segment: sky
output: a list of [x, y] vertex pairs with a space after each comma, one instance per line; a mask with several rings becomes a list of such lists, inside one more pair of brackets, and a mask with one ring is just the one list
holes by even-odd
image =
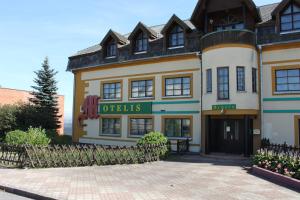
[[[73, 76], [71, 72], [66, 72], [68, 57], [78, 51], [93, 45], [100, 43], [103, 38], [110, 28], [120, 33], [125, 34], [132, 31], [138, 22], [141, 21], [149, 26], [163, 24], [167, 22], [174, 13], [182, 19], [189, 19], [198, 0], [154, 0], [150, 1], [146, 0], [114, 0], [110, 1], [102, 0], [25, 0], [0, 0], [0, 86], [6, 88], [12, 88], [26, 90], [30, 90], [33, 84], [34, 72], [41, 68], [41, 64], [46, 56], [48, 56], [51, 67], [58, 71], [56, 78], [58, 82], [58, 93], [65, 96], [65, 119], [67, 122], [72, 120], [73, 80]], [[257, 6], [278, 2], [280, 0], [254, 0]]]

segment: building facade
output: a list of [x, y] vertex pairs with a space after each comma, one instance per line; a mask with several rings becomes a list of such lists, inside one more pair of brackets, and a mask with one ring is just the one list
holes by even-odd
[[[21, 90], [6, 88], [0, 88], [0, 105], [16, 105], [24, 103], [28, 103], [30, 98], [32, 98], [32, 96], [29, 91]], [[59, 95], [58, 98], [59, 112], [59, 116], [61, 116], [59, 120], [60, 121], [61, 129], [60, 127], [57, 131], [60, 135], [64, 134], [64, 97], [63, 95]]]
[[262, 138], [268, 138], [272, 142], [299, 146], [300, 100], [300, 0], [284, 0], [278, 3], [257, 7], [252, 0], [199, 0], [190, 20], [182, 20], [174, 14], [165, 25], [149, 27], [140, 22], [128, 36], [110, 30], [100, 44], [78, 52], [69, 58], [68, 68], [74, 75], [74, 94], [73, 139], [76, 142], [110, 145], [134, 145], [138, 138], [151, 131], [159, 131], [166, 135], [171, 141], [175, 150], [177, 140], [190, 139], [190, 152], [220, 152], [250, 155], [259, 147]]

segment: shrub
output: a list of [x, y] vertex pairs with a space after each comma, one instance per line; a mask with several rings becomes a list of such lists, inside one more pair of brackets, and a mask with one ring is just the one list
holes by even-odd
[[12, 131], [6, 134], [5, 141], [7, 144], [16, 145], [22, 145], [26, 144], [33, 145], [45, 146], [49, 144], [51, 140], [47, 137], [46, 132], [44, 129], [38, 128], [34, 128], [30, 127], [27, 132], [24, 132], [20, 130]]
[[148, 134], [147, 134], [138, 140], [137, 144], [140, 145], [158, 144], [167, 144], [168, 140], [162, 133], [158, 132], [152, 132]]
[[169, 152], [170, 152], [170, 149], [168, 140], [162, 133], [158, 132], [152, 132], [148, 134], [147, 134], [138, 140], [137, 145], [139, 146], [156, 145], [161, 145], [161, 147], [157, 153], [158, 153], [160, 158], [165, 158], [167, 157]]
[[5, 142], [8, 144], [15, 145], [24, 144], [25, 138], [27, 133], [20, 130], [16, 130], [14, 131], [8, 132], [5, 137]]
[[51, 144], [58, 144], [62, 145], [66, 144], [71, 145], [73, 143], [72, 140], [72, 136], [66, 135], [57, 135], [59, 134], [55, 131], [51, 130], [46, 132], [47, 136], [51, 139]]

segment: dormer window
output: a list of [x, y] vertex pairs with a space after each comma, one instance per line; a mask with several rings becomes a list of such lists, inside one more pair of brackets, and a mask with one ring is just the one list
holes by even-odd
[[281, 16], [281, 31], [285, 32], [290, 31], [300, 30], [300, 7], [294, 4], [290, 4], [286, 10], [284, 10]]
[[116, 40], [111, 39], [107, 44], [106, 51], [106, 57], [109, 58], [116, 57], [117, 53], [117, 45], [115, 41]]
[[169, 36], [169, 48], [178, 47], [184, 46], [184, 31], [182, 27], [178, 25], [175, 25], [171, 30]]
[[148, 49], [148, 38], [147, 34], [143, 33], [145, 32], [140, 32], [137, 36], [135, 42], [135, 52], [137, 53], [142, 52], [146, 52]]

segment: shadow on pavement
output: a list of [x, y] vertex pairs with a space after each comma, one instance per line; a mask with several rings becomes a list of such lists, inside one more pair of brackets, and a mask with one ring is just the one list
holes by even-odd
[[177, 155], [173, 154], [165, 161], [171, 162], [175, 162], [194, 163], [199, 163], [216, 165], [221, 166], [238, 166], [247, 168], [251, 167], [251, 159], [245, 157], [233, 155], [218, 154], [204, 155], [197, 154], [193, 154]]

